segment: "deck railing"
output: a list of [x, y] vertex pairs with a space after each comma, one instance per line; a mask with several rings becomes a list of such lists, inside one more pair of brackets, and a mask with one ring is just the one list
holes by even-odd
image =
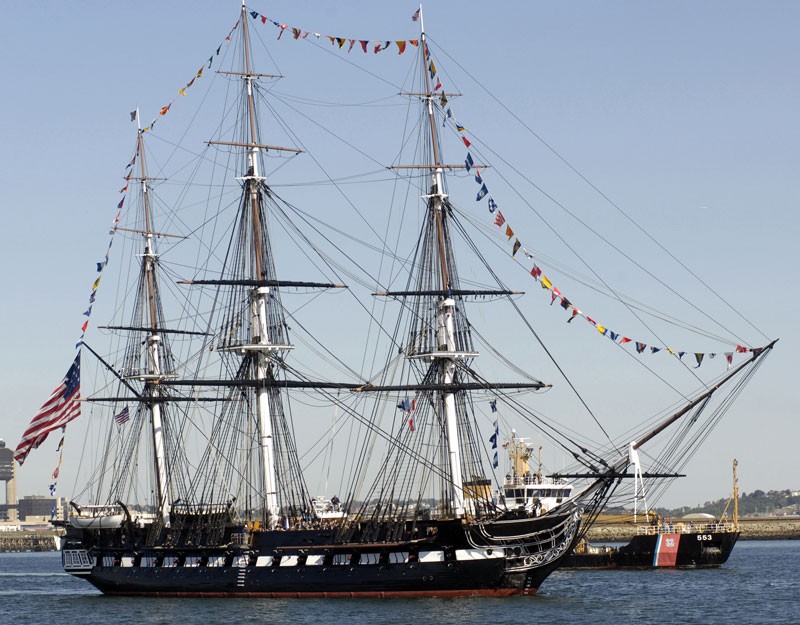
[[637, 527], [637, 535], [644, 535], [675, 534], [698, 533], [728, 533], [738, 531], [733, 523], [727, 522], [700, 523], [686, 522], [676, 522], [674, 523], [663, 523], [658, 525], [640, 526]]

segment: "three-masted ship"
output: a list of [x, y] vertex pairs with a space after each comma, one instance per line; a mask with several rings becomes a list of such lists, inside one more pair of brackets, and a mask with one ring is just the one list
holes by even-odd
[[[590, 480], [580, 489], [549, 481], [563, 493], [546, 505], [511, 505], [493, 489], [492, 462], [476, 426], [474, 396], [502, 399], [508, 394], [536, 391], [548, 385], [529, 377], [516, 382], [488, 381], [474, 368], [478, 355], [466, 309], [473, 298], [510, 298], [514, 293], [502, 284], [490, 288], [461, 283], [453, 238], [465, 237], [447, 190], [446, 172], [458, 167], [443, 160], [437, 96], [423, 27], [418, 45], [420, 90], [406, 95], [421, 102], [423, 140], [419, 162], [402, 167], [419, 174], [424, 214], [406, 285], [376, 289], [375, 297], [392, 299], [400, 311], [385, 365], [367, 379], [317, 380], [291, 364], [294, 350], [284, 299], [297, 290], [325, 291], [343, 286], [334, 282], [286, 279], [292, 261], [276, 254], [276, 219], [283, 202], [266, 178], [265, 153], [300, 152], [264, 143], [258, 108], [265, 97], [251, 55], [248, 9], [241, 7], [239, 69], [226, 75], [241, 85], [237, 136], [210, 142], [235, 154], [240, 193], [226, 246], [213, 250], [218, 269], [203, 268], [180, 281], [184, 290], [209, 294], [182, 312], [194, 323], [177, 329], [162, 296], [166, 290], [157, 242], [171, 235], [153, 216], [153, 179], [148, 177], [144, 132], [138, 132], [136, 165], [141, 219], [127, 232], [140, 240], [138, 282], [128, 299], [131, 321], [106, 328], [127, 338], [120, 365], [110, 364], [85, 344], [117, 380], [89, 398], [117, 417], [130, 410], [122, 433], [107, 445], [91, 493], [75, 499], [62, 554], [64, 569], [108, 594], [174, 596], [326, 597], [501, 596], [533, 594], [570, 551], [582, 533], [582, 519], [591, 518], [624, 474], [630, 458], [615, 452], [607, 459], [577, 448]], [[291, 396], [294, 392], [314, 393], [364, 429], [342, 460], [348, 466], [349, 492], [334, 506], [308, 489], [297, 444]], [[656, 428], [659, 432], [712, 396], [715, 386]], [[177, 357], [174, 346], [177, 341], [201, 344], [187, 356]], [[383, 417], [398, 410], [402, 418], [388, 428]], [[535, 486], [521, 470], [519, 489]], [[149, 469], [145, 483], [135, 482], [141, 468]], [[202, 442], [190, 449], [190, 434]], [[637, 446], [649, 441], [648, 433], [637, 439]]]

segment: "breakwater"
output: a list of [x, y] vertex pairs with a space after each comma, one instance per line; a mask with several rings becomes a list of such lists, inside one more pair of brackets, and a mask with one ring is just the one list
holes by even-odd
[[[765, 517], [740, 519], [739, 523], [740, 533], [740, 540], [789, 540], [800, 539], [800, 518], [785, 518]], [[628, 542], [636, 533], [636, 529], [633, 524], [599, 520], [590, 529], [587, 536], [588, 540], [593, 543], [614, 542]]]
[[57, 550], [57, 532], [53, 531], [34, 532], [20, 531], [8, 531], [0, 533], [0, 553], [5, 552], [30, 552], [53, 551]]

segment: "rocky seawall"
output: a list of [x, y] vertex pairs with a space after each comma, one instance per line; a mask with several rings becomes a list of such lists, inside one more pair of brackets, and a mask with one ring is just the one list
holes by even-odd
[[[739, 523], [740, 529], [740, 540], [777, 540], [800, 539], [800, 518], [752, 518], [740, 519]], [[636, 533], [636, 529], [630, 524], [598, 521], [590, 529], [587, 536], [588, 540], [593, 543], [616, 542], [628, 542]]]
[[7, 552], [46, 551], [53, 551], [57, 550], [57, 532], [47, 532], [8, 531], [0, 533], [0, 553]]

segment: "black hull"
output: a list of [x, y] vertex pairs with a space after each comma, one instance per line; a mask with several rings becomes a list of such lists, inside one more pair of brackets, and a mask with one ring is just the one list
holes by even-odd
[[118, 567], [96, 567], [84, 577], [106, 595], [140, 595], [167, 597], [267, 597], [271, 598], [358, 597], [382, 598], [431, 596], [436, 597], [533, 595], [555, 566], [537, 570], [532, 573], [506, 574], [503, 561], [486, 563], [437, 563], [324, 567], [222, 568], [218, 569], [156, 568], [149, 570]]
[[[425, 538], [398, 542], [333, 542], [331, 530], [309, 531], [265, 532], [255, 535], [246, 543], [208, 548], [168, 545], [132, 548], [112, 532], [87, 532], [66, 542], [62, 555], [65, 571], [85, 579], [107, 595], [203, 597], [436, 597], [533, 595], [544, 580], [558, 566], [572, 547], [581, 521], [575, 512], [534, 519], [513, 519], [477, 527], [460, 521], [431, 522]], [[526, 532], [528, 541], [518, 539]]]
[[690, 532], [678, 534], [637, 535], [626, 545], [616, 548], [591, 548], [599, 551], [584, 553], [570, 553], [563, 563], [563, 567], [583, 569], [591, 568], [612, 569], [635, 568], [639, 569], [662, 568], [717, 568], [726, 562], [739, 536], [739, 532]]

